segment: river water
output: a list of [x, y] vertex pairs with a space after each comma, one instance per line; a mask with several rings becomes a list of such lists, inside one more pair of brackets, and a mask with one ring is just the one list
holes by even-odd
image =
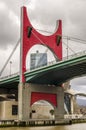
[[86, 130], [86, 123], [82, 123], [80, 124], [76, 124], [68, 125], [56, 126], [52, 126], [38, 127], [10, 127], [4, 128], [0, 128], [0, 130]]

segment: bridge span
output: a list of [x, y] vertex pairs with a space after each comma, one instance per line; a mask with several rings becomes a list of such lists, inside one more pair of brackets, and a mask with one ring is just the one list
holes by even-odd
[[[78, 77], [86, 75], [86, 52], [85, 52], [81, 54], [84, 54], [79, 56], [77, 53], [76, 57], [71, 56], [71, 58], [69, 59], [63, 59], [62, 61], [50, 63], [50, 65], [45, 66], [31, 71], [27, 71], [24, 73], [26, 80], [27, 83], [45, 84], [56, 85], [60, 85], [65, 82], [70, 80], [76, 77]], [[19, 73], [17, 74], [15, 74], [11, 76], [1, 78], [0, 81], [0, 89], [1, 87], [6, 88], [14, 88], [16, 89], [18, 85], [19, 81]]]

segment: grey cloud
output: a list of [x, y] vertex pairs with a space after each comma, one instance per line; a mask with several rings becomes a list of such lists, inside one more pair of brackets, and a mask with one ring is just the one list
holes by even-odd
[[78, 86], [85, 85], [86, 85], [86, 77], [79, 77], [81, 78], [76, 78], [71, 81], [71, 84], [74, 85]]
[[77, 34], [74, 35], [76, 35], [80, 38], [82, 39], [86, 39], [85, 35], [86, 31], [86, 16], [84, 15], [86, 12], [86, 7], [85, 9], [86, 1], [84, 0], [78, 0], [74, 1], [74, 3], [70, 3], [70, 5], [68, 9], [68, 11], [69, 11], [67, 15], [68, 15], [68, 19], [70, 23], [71, 26], [69, 28], [69, 32], [70, 34], [70, 31], [72, 36], [73, 32]]
[[45, 0], [36, 2], [38, 1], [36, 0], [35, 3], [34, 9], [30, 10], [28, 8], [28, 11], [30, 15], [31, 20], [33, 21], [34, 19], [38, 22], [41, 22], [41, 24], [46, 24], [47, 26], [53, 24], [54, 23], [55, 25], [56, 20], [60, 19], [64, 17], [62, 10], [62, 5], [60, 4], [59, 6], [57, 1], [53, 2], [52, 0], [46, 0], [48, 1]]
[[[85, 37], [86, 29], [86, 16], [84, 15], [86, 11], [85, 4], [86, 6], [86, 1], [84, 0], [75, 0], [74, 2], [71, 0], [59, 0], [61, 1], [54, 0], [56, 1], [48, 0], [25, 0], [24, 3], [27, 3], [29, 16], [32, 23], [35, 28], [41, 28], [45, 30], [51, 30], [51, 31], [55, 29], [56, 20], [61, 19], [62, 19], [63, 23], [63, 35], [68, 35], [76, 37], [83, 39], [86, 39]], [[17, 25], [13, 25], [11, 21], [8, 16], [9, 10], [8, 11], [7, 8], [1, 13], [0, 11], [0, 21], [2, 22], [2, 26], [0, 27], [2, 31], [0, 34], [0, 42], [3, 43], [3, 47], [5, 42], [6, 44], [6, 41], [9, 45], [9, 42], [15, 41], [19, 35], [19, 31], [20, 31], [18, 26]], [[3, 2], [5, 2], [8, 8], [14, 12], [19, 19], [20, 17], [20, 8], [22, 4], [23, 1], [21, 0], [17, 1], [7, 0], [3, 0]], [[4, 18], [4, 22], [3, 20]]]
[[10, 10], [6, 7], [0, 10], [0, 46], [3, 50], [4, 49], [10, 44], [11, 44], [15, 43], [18, 39], [19, 35], [19, 27], [16, 23], [15, 25], [12, 19], [9, 15], [10, 15], [10, 11], [12, 10], [8, 11]]
[[31, 9], [33, 10], [28, 9], [29, 15], [33, 24], [36, 26], [36, 23], [44, 27], [45, 24], [48, 29], [51, 26], [55, 27], [55, 21], [58, 19], [62, 19], [63, 23], [63, 34], [68, 35], [69, 35], [83, 39], [86, 39], [85, 35], [86, 31], [86, 16], [84, 15], [86, 11], [85, 4], [86, 6], [86, 1], [84, 0], [75, 0], [74, 2], [71, 0], [62, 0], [58, 1], [46, 0], [48, 1], [44, 0], [42, 1], [38, 0], [34, 0], [35, 2], [34, 8]]

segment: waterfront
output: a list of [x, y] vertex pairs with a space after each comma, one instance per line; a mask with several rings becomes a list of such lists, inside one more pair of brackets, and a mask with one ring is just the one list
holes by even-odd
[[76, 124], [68, 125], [64, 125], [60, 126], [62, 125], [56, 126], [51, 126], [37, 127], [12, 127], [0, 128], [0, 130], [86, 130], [86, 123], [82, 123], [80, 124]]

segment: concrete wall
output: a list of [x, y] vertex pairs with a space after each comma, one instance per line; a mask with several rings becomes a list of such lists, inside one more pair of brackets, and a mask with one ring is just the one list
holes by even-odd
[[12, 115], [12, 105], [18, 105], [18, 102], [14, 101], [3, 101], [1, 102], [0, 103], [0, 120], [15, 120], [19, 117], [16, 115]]

